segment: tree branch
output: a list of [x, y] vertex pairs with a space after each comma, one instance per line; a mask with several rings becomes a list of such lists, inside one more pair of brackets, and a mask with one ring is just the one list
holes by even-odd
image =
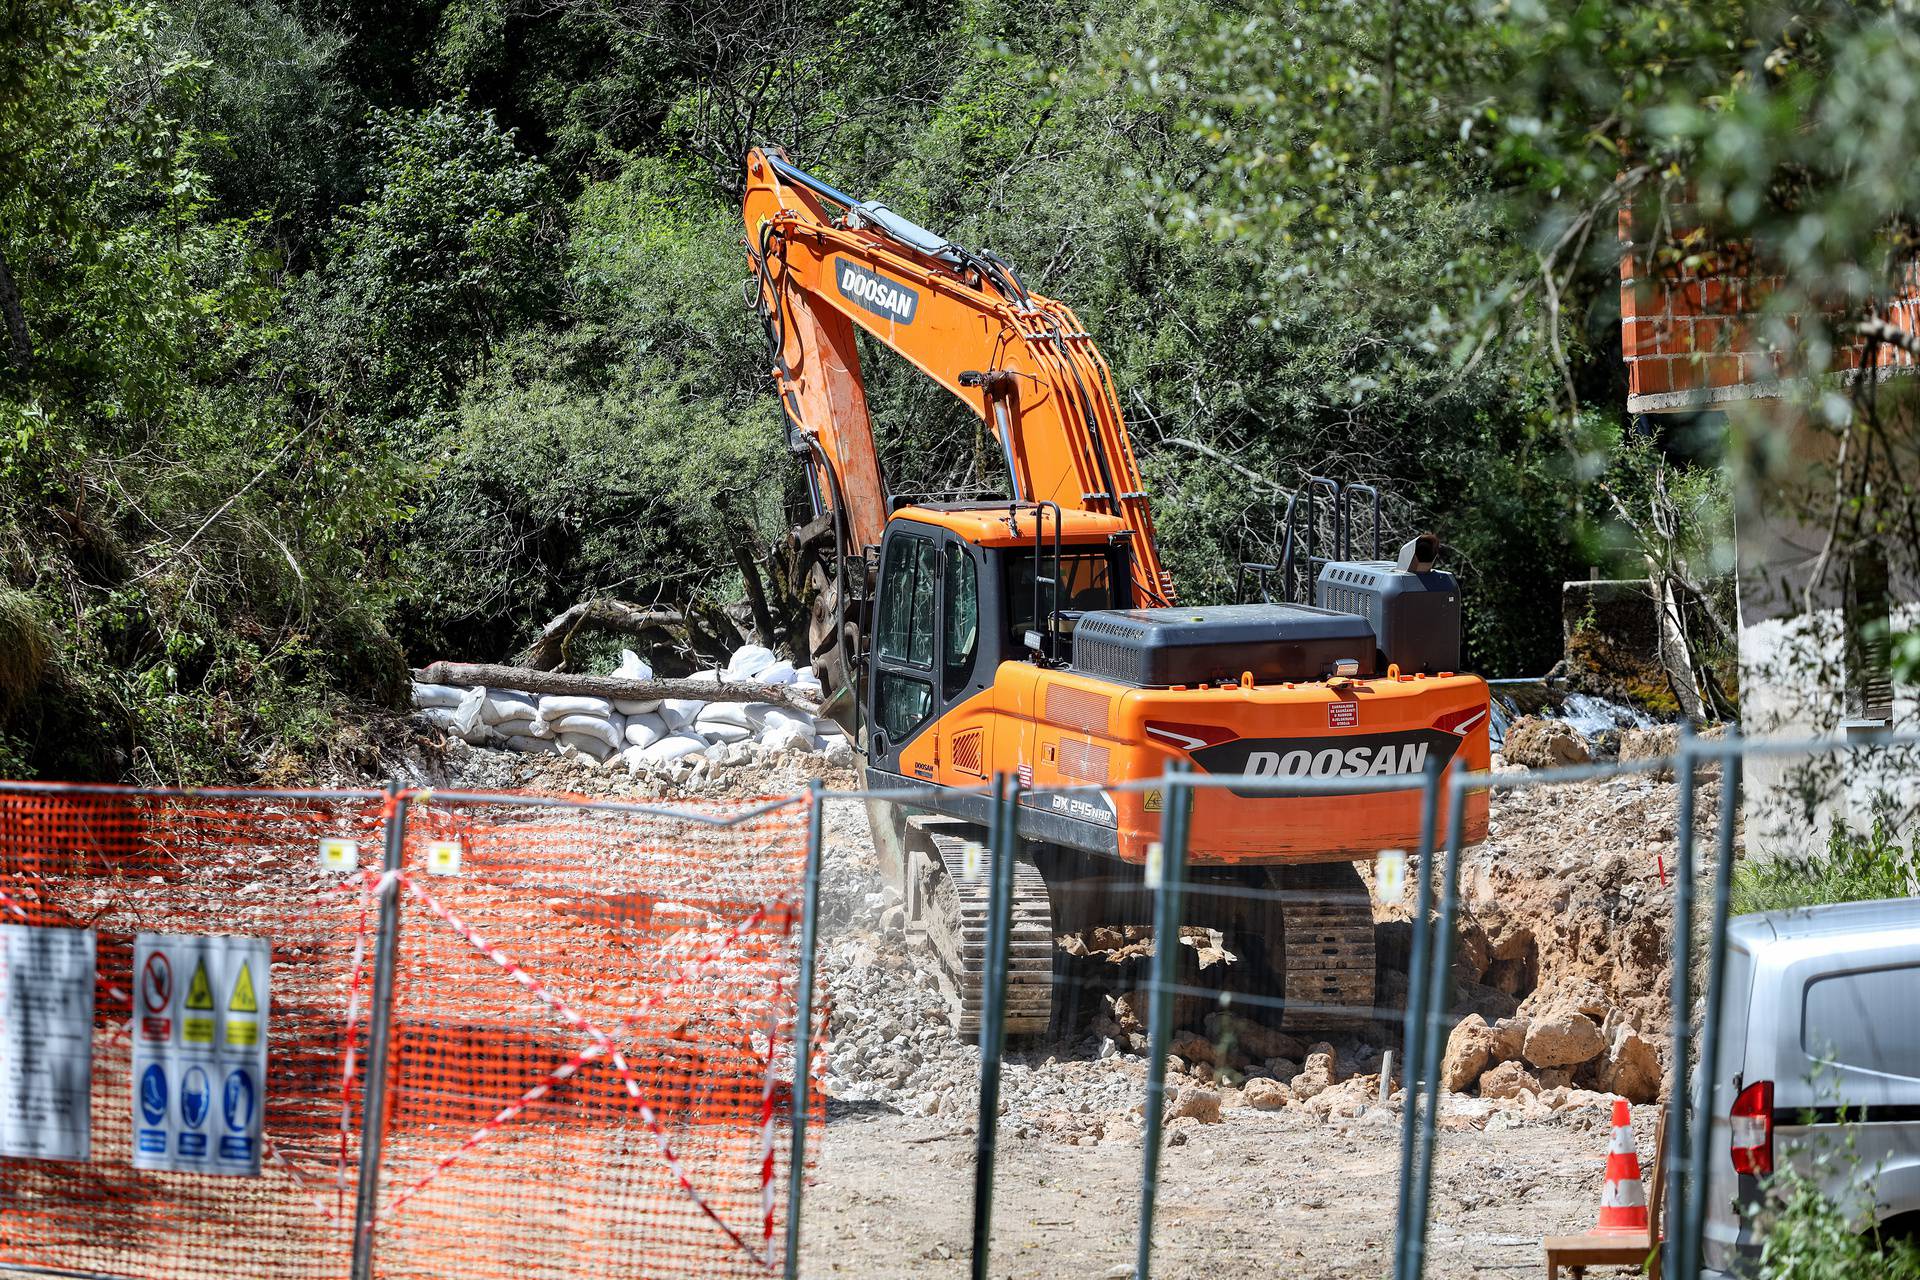
[[1920, 336], [1891, 324], [1877, 315], [1871, 315], [1855, 324], [1855, 332], [1870, 341], [1886, 344], [1920, 359]]
[[522, 660], [528, 668], [550, 672], [565, 664], [567, 646], [576, 631], [590, 625], [638, 636], [651, 631], [685, 629], [688, 621], [682, 612], [668, 609], [644, 609], [617, 600], [593, 599], [575, 604], [550, 621], [523, 655]]

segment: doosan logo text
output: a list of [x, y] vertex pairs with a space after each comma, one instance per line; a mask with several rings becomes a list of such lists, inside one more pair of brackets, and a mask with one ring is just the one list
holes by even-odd
[[843, 296], [875, 314], [900, 324], [911, 324], [917, 310], [918, 294], [913, 290], [843, 259], [838, 261], [836, 278], [839, 290]]
[[1359, 746], [1343, 749], [1277, 751], [1253, 751], [1247, 758], [1245, 773], [1258, 777], [1346, 777], [1418, 774], [1424, 769], [1429, 749], [1424, 741], [1396, 745], [1391, 743], [1379, 747]]

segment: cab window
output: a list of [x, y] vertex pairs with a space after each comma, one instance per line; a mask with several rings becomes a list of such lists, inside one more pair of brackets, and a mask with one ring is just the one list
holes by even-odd
[[[1111, 563], [1107, 552], [1062, 553], [1060, 560], [1058, 606], [1061, 611], [1084, 612], [1113, 608]], [[1012, 559], [1006, 570], [1008, 597], [1008, 634], [1012, 653], [1026, 653], [1025, 633], [1034, 627], [1035, 594], [1034, 590], [1035, 558], [1030, 552]], [[1050, 552], [1040, 558], [1041, 574], [1052, 574], [1053, 560]], [[1040, 608], [1045, 612], [1052, 598], [1052, 589], [1042, 586]]]
[[943, 672], [944, 694], [950, 698], [964, 688], [972, 675], [978, 645], [979, 613], [977, 570], [973, 559], [959, 543], [948, 543], [945, 549], [945, 578], [947, 606]]
[[876, 644], [881, 659], [924, 667], [932, 665], [939, 565], [932, 539], [904, 535], [893, 540], [887, 554], [881, 591], [881, 615]]

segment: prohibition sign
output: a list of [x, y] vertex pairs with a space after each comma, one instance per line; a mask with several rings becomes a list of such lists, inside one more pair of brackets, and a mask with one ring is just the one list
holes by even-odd
[[149, 1013], [159, 1013], [166, 1009], [171, 999], [172, 976], [170, 963], [164, 952], [156, 950], [149, 954], [143, 968], [141, 985], [142, 999]]

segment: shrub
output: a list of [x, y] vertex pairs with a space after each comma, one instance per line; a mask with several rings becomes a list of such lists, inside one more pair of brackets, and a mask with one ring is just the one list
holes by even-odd
[[1863, 837], [1838, 824], [1830, 833], [1826, 857], [1795, 861], [1743, 862], [1735, 869], [1731, 907], [1739, 914], [1834, 903], [1912, 896], [1920, 879], [1920, 839], [1905, 848], [1884, 822], [1877, 819], [1871, 831]]

